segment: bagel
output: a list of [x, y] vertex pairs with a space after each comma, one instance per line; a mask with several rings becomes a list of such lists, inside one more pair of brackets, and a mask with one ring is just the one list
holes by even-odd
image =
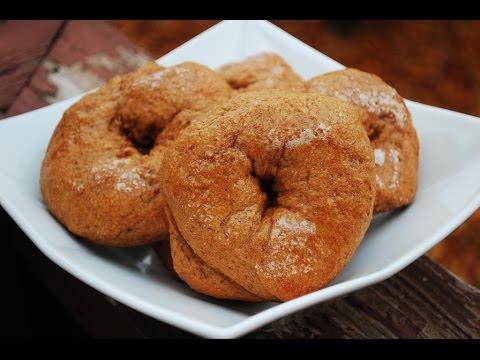
[[175, 272], [196, 291], [218, 298], [257, 301], [264, 300], [285, 301], [314, 291], [328, 284], [344, 267], [360, 243], [371, 221], [375, 194], [375, 171], [374, 158], [367, 135], [359, 119], [366, 114], [363, 109], [340, 100], [318, 94], [294, 93], [274, 90], [243, 93], [203, 114], [183, 132], [165, 151], [159, 180], [169, 224], [171, 255]]
[[417, 190], [419, 157], [419, 142], [410, 113], [403, 99], [394, 88], [390, 86], [377, 76], [355, 69], [350, 68], [323, 74], [313, 78], [306, 82], [307, 91], [333, 96], [339, 99], [350, 102], [367, 110], [369, 115], [362, 121], [370, 139], [375, 156], [377, 189], [374, 213], [386, 212], [410, 204], [414, 199]]
[[162, 210], [164, 206], [158, 182], [165, 145], [156, 141], [172, 121], [176, 120], [175, 135], [189, 123], [191, 117], [197, 112], [229, 97], [232, 91], [226, 82], [215, 72], [200, 64], [186, 63], [168, 68], [163, 68], [151, 62], [134, 73], [116, 77], [94, 93], [85, 96], [67, 110], [56, 128], [48, 146], [41, 168], [40, 185], [44, 200], [51, 213], [74, 234], [96, 243], [115, 246], [131, 246], [147, 244], [163, 239], [168, 235], [167, 223]]
[[220, 74], [230, 85], [234, 89], [242, 91], [248, 91], [268, 89], [279, 89], [298, 92], [305, 92], [305, 86], [303, 80], [291, 67], [285, 60], [275, 53], [262, 52], [248, 57], [240, 62], [232, 63], [224, 65], [218, 70]]

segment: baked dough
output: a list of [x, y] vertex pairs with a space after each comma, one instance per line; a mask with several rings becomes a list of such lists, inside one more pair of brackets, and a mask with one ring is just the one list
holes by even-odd
[[214, 297], [255, 301], [264, 300], [288, 300], [316, 290], [326, 285], [341, 271], [361, 241], [371, 221], [375, 192], [375, 172], [373, 155], [368, 138], [359, 118], [365, 115], [365, 111], [344, 101], [316, 94], [297, 94], [274, 90], [243, 93], [204, 114], [181, 133], [172, 146], [166, 149], [160, 177], [161, 190], [165, 197], [170, 228], [170, 245], [175, 272], [194, 289]]
[[303, 80], [291, 67], [285, 60], [275, 53], [263, 52], [248, 57], [241, 62], [226, 64], [219, 69], [220, 75], [235, 89], [242, 91], [248, 91], [270, 89], [279, 89], [297, 92], [304, 92], [305, 88]]
[[86, 95], [65, 112], [52, 137], [41, 168], [40, 183], [45, 203], [53, 215], [73, 233], [96, 243], [117, 246], [131, 246], [151, 243], [165, 238], [168, 232], [158, 180], [165, 145], [155, 141], [176, 118], [181, 125], [176, 127], [176, 134], [189, 123], [189, 119], [198, 111], [230, 97], [232, 90], [217, 73], [200, 64], [186, 63], [168, 68], [163, 68], [152, 62], [135, 72], [114, 78], [96, 92]]
[[377, 190], [374, 213], [389, 211], [410, 204], [414, 199], [417, 189], [419, 157], [419, 142], [410, 113], [402, 98], [394, 88], [390, 86], [377, 76], [354, 69], [347, 69], [323, 74], [313, 78], [306, 82], [307, 91], [333, 96], [339, 99], [352, 103], [365, 109], [369, 112], [369, 116], [364, 118], [363, 123], [371, 142], [375, 157]]

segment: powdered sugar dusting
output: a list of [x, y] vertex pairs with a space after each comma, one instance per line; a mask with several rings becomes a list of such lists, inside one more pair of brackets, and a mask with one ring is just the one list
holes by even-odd
[[[95, 181], [99, 183], [113, 178], [115, 182], [114, 187], [115, 191], [130, 192], [147, 186], [145, 179], [139, 173], [138, 168], [131, 165], [131, 159], [127, 158], [125, 159], [115, 159], [110, 162], [92, 167], [91, 172], [93, 174]], [[145, 177], [149, 177], [152, 175], [146, 174]]]
[[307, 274], [313, 270], [313, 264], [317, 261], [317, 257], [313, 256], [313, 251], [305, 245], [312, 235], [316, 234], [316, 227], [315, 223], [311, 222], [296, 214], [292, 214], [289, 216], [283, 216], [277, 219], [273, 227], [270, 235], [271, 245], [271, 252], [269, 255], [269, 261], [262, 265], [258, 262], [255, 266], [255, 269], [266, 276], [275, 278], [287, 275]]
[[209, 224], [215, 222], [215, 218], [214, 216], [209, 214], [205, 214], [204, 216], [203, 214], [203, 219], [202, 219], [204, 223], [208, 223]]
[[273, 128], [271, 129], [270, 129], [267, 135], [268, 139], [269, 139], [274, 147], [278, 147], [281, 145], [281, 141], [278, 138], [275, 133], [277, 131]]
[[375, 164], [381, 166], [384, 164], [385, 160], [385, 153], [382, 149], [376, 148], [375, 150], [374, 148]]
[[405, 106], [402, 101], [398, 99], [398, 94], [394, 88], [386, 87], [381, 90], [371, 89], [366, 90], [353, 87], [346, 88], [341, 90], [333, 89], [321, 83], [317, 83], [315, 86], [316, 91], [325, 94], [331, 95], [341, 100], [350, 101], [380, 116], [390, 113], [394, 116], [397, 123], [403, 128], [407, 115]]
[[323, 123], [320, 123], [317, 128], [319, 130], [321, 130], [323, 137], [322, 135], [322, 140], [326, 140], [331, 130], [331, 128], [330, 126]]
[[84, 184], [73, 180], [70, 180], [68, 181], [77, 192], [79, 192], [83, 191], [85, 187]]
[[398, 150], [394, 149], [390, 149], [389, 152], [389, 158], [390, 160], [393, 164], [393, 174], [390, 183], [389, 187], [392, 188], [397, 188], [399, 185], [399, 169], [400, 167], [399, 154]]
[[134, 189], [138, 189], [143, 186], [147, 186], [143, 180], [138, 173], [136, 168], [132, 168], [122, 172], [118, 177], [118, 180], [115, 186], [116, 190], [130, 192]]
[[113, 160], [109, 163], [103, 164], [99, 167], [92, 167], [92, 172], [94, 173], [98, 173], [104, 171], [113, 170], [117, 168], [118, 166], [128, 164], [132, 161], [128, 158], [124, 159], [115, 159]]
[[284, 68], [281, 66], [278, 65], [274, 67], [271, 70], [271, 74], [278, 77], [282, 75], [284, 72]]
[[311, 143], [316, 137], [318, 137], [323, 140], [326, 140], [329, 133], [331, 129], [330, 126], [320, 123], [315, 131], [310, 128], [307, 128], [303, 130], [298, 138], [291, 140], [286, 143], [286, 148], [293, 148]]
[[[397, 188], [399, 185], [400, 158], [400, 152], [396, 149], [388, 149], [388, 161], [392, 164], [393, 170], [390, 180], [386, 182], [388, 186], [388, 188], [393, 189]], [[380, 166], [384, 165], [386, 158], [385, 152], [381, 149], [374, 149], [375, 159], [375, 163]], [[376, 174], [376, 182], [378, 187], [383, 188], [386, 186], [385, 182], [380, 178], [378, 174]]]
[[[304, 219], [300, 221], [294, 218], [280, 217], [276, 222], [272, 230], [271, 235], [272, 240], [273, 239], [277, 238], [282, 234], [286, 232], [304, 233], [307, 234], [307, 233], [314, 234], [316, 231], [316, 227], [314, 223]], [[304, 245], [304, 243], [301, 244], [294, 241], [292, 244], [295, 245]]]
[[118, 191], [125, 191], [130, 192], [131, 190], [131, 188], [127, 187], [125, 183], [119, 183], [115, 184], [115, 189]]
[[[369, 90], [369, 91], [358, 93], [358, 104], [379, 115], [386, 113], [391, 112], [400, 126], [403, 127], [405, 121], [406, 115], [405, 109], [403, 104], [396, 98], [398, 94], [393, 88], [389, 88], [388, 91]], [[352, 99], [354, 102], [356, 101]]]
[[382, 188], [385, 186], [383, 182], [379, 176], [378, 175], [377, 173], [376, 176], [376, 182], [379, 187]]
[[244, 179], [240, 179], [238, 180], [234, 183], [233, 187], [237, 189], [243, 189], [246, 185], [247, 187], [247, 181]]
[[292, 148], [311, 143], [311, 142], [315, 137], [315, 135], [313, 131], [309, 128], [303, 130], [298, 138], [293, 140], [288, 141], [286, 145], [287, 148]]
[[188, 72], [188, 70], [182, 67], [178, 66], [167, 68], [141, 78], [137, 79], [134, 83], [134, 85], [139, 86], [148, 86], [153, 89], [157, 88], [161, 85], [164, 80], [166, 76], [171, 75], [172, 73], [176, 76], [182, 76]]
[[261, 52], [252, 55], [246, 58], [246, 61], [257, 62], [265, 62], [269, 60], [272, 56], [272, 54], [267, 52]]

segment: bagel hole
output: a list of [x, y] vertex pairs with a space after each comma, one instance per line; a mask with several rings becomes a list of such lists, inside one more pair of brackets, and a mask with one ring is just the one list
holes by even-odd
[[263, 179], [259, 179], [260, 185], [261, 190], [266, 194], [266, 197], [265, 208], [273, 207], [277, 205], [277, 203], [278, 193], [273, 189], [274, 185], [274, 178], [267, 178]]
[[374, 141], [375, 140], [379, 137], [381, 131], [379, 130], [381, 129], [376, 128], [375, 127], [371, 133], [370, 133], [368, 137], [369, 137], [370, 142]]
[[383, 118], [380, 117], [380, 119], [370, 125], [369, 133], [368, 137], [369, 137], [370, 142], [372, 142], [379, 138], [385, 127], [385, 123], [383, 119]]
[[132, 130], [127, 128], [122, 128], [125, 135], [132, 144], [140, 153], [144, 155], [148, 155], [154, 146], [158, 133], [162, 130], [155, 128], [157, 127], [151, 126], [145, 133], [140, 136], [136, 136]]

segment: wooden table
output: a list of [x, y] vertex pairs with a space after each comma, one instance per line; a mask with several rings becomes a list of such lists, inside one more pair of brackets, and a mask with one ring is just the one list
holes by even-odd
[[[246, 336], [250, 338], [427, 338], [480, 338], [480, 291], [465, 283], [429, 258], [424, 256], [395, 276], [381, 283], [356, 292], [346, 297], [318, 305], [282, 319]], [[40, 107], [98, 86], [115, 74], [130, 71], [147, 61], [150, 57], [108, 24], [98, 21], [5, 21], [0, 23], [0, 116], [14, 115]], [[4, 211], [0, 208], [0, 226], [4, 231], [6, 243], [32, 272], [73, 315], [91, 337], [126, 337], [131, 338], [188, 337], [192, 335], [150, 318], [111, 299], [91, 288], [64, 271], [44, 256], [22, 232]], [[185, 33], [180, 31], [176, 42], [184, 42]], [[185, 27], [185, 23], [170, 22], [171, 27]], [[116, 23], [117, 27], [129, 26], [124, 23]], [[9, 281], [13, 290], [16, 283]]]

